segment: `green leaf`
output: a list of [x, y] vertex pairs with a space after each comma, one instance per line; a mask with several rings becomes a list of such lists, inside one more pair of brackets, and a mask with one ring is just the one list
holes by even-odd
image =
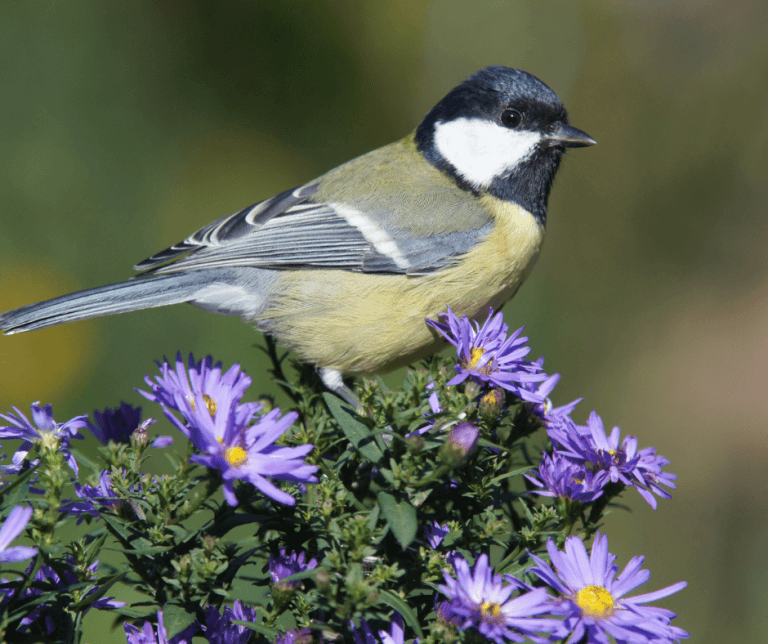
[[127, 575], [128, 571], [123, 572], [104, 578], [98, 579], [97, 586], [93, 591], [88, 593], [81, 601], [74, 604], [70, 607], [74, 611], [79, 611], [83, 610], [106, 595], [110, 588], [116, 583], [120, 581]]
[[280, 580], [280, 583], [286, 583], [286, 584], [302, 580], [309, 578], [314, 578], [317, 572], [317, 569], [310, 569], [293, 574]]
[[367, 526], [372, 533], [374, 531], [380, 515], [380, 507], [377, 505], [373, 507], [370, 513], [367, 522]]
[[85, 552], [86, 556], [85, 562], [86, 566], [90, 566], [96, 559], [99, 555], [109, 534], [105, 529], [102, 535], [94, 540], [88, 547]]
[[110, 608], [111, 611], [133, 619], [143, 619], [155, 615], [162, 608], [156, 604], [150, 604], [148, 605], [136, 605], [129, 607], [122, 607]]
[[171, 550], [173, 546], [141, 546], [134, 548], [124, 548], [106, 547], [105, 550], [116, 552], [120, 552], [131, 555], [140, 556], [149, 556], [165, 552]]
[[172, 531], [181, 542], [197, 536], [195, 533], [191, 533], [185, 529], [181, 526], [171, 524], [166, 526], [168, 530]]
[[418, 618], [407, 603], [401, 598], [390, 591], [382, 590], [380, 593], [380, 601], [385, 604], [396, 610], [402, 615], [404, 620], [414, 631], [421, 640], [424, 637], [419, 624]]
[[369, 427], [359, 420], [351, 406], [332, 394], [325, 392], [323, 397], [331, 414], [337, 421], [342, 431], [357, 450], [368, 460], [374, 463], [379, 463], [383, 457], [383, 453], [376, 442], [376, 437], [371, 431]]
[[450, 531], [444, 538], [441, 544], [441, 548], [445, 549], [451, 546], [455, 543], [459, 541], [463, 535], [463, 531]]
[[502, 475], [498, 476], [494, 478], [489, 481], [488, 485], [494, 485], [503, 480], [507, 478], [516, 476], [521, 475], [529, 471], [534, 468], [531, 466], [526, 466], [521, 468], [508, 472]]
[[130, 541], [134, 535], [127, 528], [123, 522], [116, 519], [106, 512], [103, 512], [99, 514], [101, 517], [113, 532], [126, 541]]
[[501, 445], [492, 442], [485, 439], [481, 438], [477, 441], [477, 445], [499, 451], [500, 452], [509, 452], [509, 449]]
[[168, 640], [184, 630], [188, 627], [195, 621], [196, 617], [194, 613], [189, 613], [183, 606], [172, 603], [166, 603], [163, 607], [163, 622], [167, 632], [167, 636]]
[[210, 525], [207, 533], [213, 536], [221, 537], [234, 528], [251, 523], [261, 523], [270, 518], [266, 515], [244, 514], [230, 514], [222, 518], [217, 517]]
[[406, 501], [397, 502], [394, 496], [386, 492], [379, 492], [377, 496], [378, 502], [384, 516], [390, 524], [393, 533], [403, 549], [406, 549], [415, 538], [418, 526], [417, 515], [416, 510]]
[[276, 629], [245, 621], [241, 620], [231, 620], [231, 624], [245, 627], [251, 630], [271, 638], [275, 638], [278, 634], [278, 631]]
[[97, 464], [86, 456], [83, 452], [76, 448], [77, 447], [70, 446], [69, 451], [75, 456], [76, 460], [80, 466], [85, 466], [89, 470], [94, 473], [99, 473], [102, 471], [103, 467]]
[[[0, 497], [3, 507], [6, 507], [18, 505], [29, 496], [29, 488], [31, 484], [30, 478], [40, 464], [37, 465], [33, 466], [23, 472], [7, 485], [0, 490]], [[14, 494], [9, 496], [9, 492], [16, 490]]]
[[120, 540], [126, 545], [131, 545], [130, 549], [124, 551], [131, 554], [154, 554], [151, 552], [142, 552], [142, 550], [153, 548], [162, 548], [158, 552], [169, 549], [172, 547], [154, 546], [149, 540], [142, 538], [138, 532], [130, 528], [120, 520], [106, 512], [102, 512], [100, 516], [105, 522], [105, 523]]
[[391, 486], [395, 487], [396, 480], [392, 470], [384, 467], [380, 467], [378, 471], [385, 479]]

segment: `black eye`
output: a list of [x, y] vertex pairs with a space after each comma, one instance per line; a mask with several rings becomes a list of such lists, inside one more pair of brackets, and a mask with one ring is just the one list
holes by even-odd
[[512, 109], [507, 109], [502, 112], [501, 117], [501, 121], [504, 126], [511, 128], [517, 128], [522, 122], [522, 115], [519, 111]]

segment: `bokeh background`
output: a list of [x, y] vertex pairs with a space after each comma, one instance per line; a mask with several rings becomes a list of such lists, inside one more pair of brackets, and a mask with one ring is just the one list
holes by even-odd
[[[768, 190], [768, 4], [759, 0], [647, 0], [643, 2], [464, 2], [256, 1], [164, 2], [11, 3], [4, 6], [0, 36], [0, 310], [127, 278], [132, 265], [215, 219], [311, 179], [337, 164], [406, 134], [447, 91], [474, 70], [492, 63], [524, 68], [547, 82], [567, 104], [573, 122], [600, 142], [593, 148], [568, 152], [552, 193], [545, 249], [532, 276], [505, 312], [511, 324], [525, 325], [536, 355], [545, 355], [548, 370], [563, 373], [554, 401], [585, 397], [575, 417], [582, 422], [591, 409], [670, 459], [680, 488], [654, 512], [631, 490], [624, 496], [633, 513], [615, 512], [605, 521], [612, 549], [622, 565], [634, 554], [646, 554], [652, 589], [685, 579], [689, 588], [664, 602], [697, 642], [764, 642], [768, 631], [768, 438], [766, 434], [768, 335], [768, 272], [766, 265]], [[255, 379], [251, 394], [273, 390], [254, 345], [259, 335], [238, 320], [175, 306], [0, 339], [0, 410], [51, 402], [58, 421], [124, 401], [143, 401], [133, 390], [154, 368], [153, 360], [180, 351], [242, 364]], [[107, 641], [103, 617], [89, 615], [90, 641]]]

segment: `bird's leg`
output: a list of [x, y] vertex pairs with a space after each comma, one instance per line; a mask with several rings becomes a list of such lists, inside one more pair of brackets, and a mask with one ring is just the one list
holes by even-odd
[[325, 386], [331, 391], [339, 396], [356, 409], [360, 406], [360, 402], [351, 390], [344, 384], [341, 372], [335, 369], [323, 367], [318, 369], [318, 375]]

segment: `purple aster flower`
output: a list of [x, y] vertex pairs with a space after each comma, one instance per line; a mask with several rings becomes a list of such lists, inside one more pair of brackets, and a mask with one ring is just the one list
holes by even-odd
[[640, 569], [644, 557], [634, 557], [617, 578], [618, 566], [614, 565], [615, 556], [609, 553], [607, 537], [598, 532], [589, 557], [583, 542], [577, 537], [567, 537], [564, 551], [558, 550], [552, 539], [548, 539], [547, 548], [554, 569], [538, 557], [531, 555], [536, 565], [529, 570], [554, 589], [559, 595], [551, 608], [552, 613], [566, 617], [560, 628], [553, 635], [553, 639], [563, 639], [570, 633], [568, 642], [605, 643], [610, 635], [620, 644], [644, 644], [649, 643], [668, 644], [690, 636], [687, 632], [669, 624], [675, 613], [661, 608], [642, 605], [673, 594], [686, 586], [684, 581], [651, 593], [629, 597], [624, 596], [649, 580], [650, 572]]
[[235, 600], [233, 608], [225, 607], [221, 616], [214, 606], [207, 606], [205, 613], [206, 624], [203, 628], [207, 641], [211, 644], [247, 644], [251, 637], [252, 631], [244, 626], [231, 624], [232, 620], [237, 620], [253, 622], [257, 621], [256, 610], [252, 607], [244, 607], [240, 600]]
[[[559, 422], [564, 418], [569, 417], [574, 409], [583, 399], [579, 398], [565, 405], [558, 407], [554, 407], [549, 397], [554, 388], [561, 378], [560, 374], [553, 374], [542, 381], [538, 383], [524, 383], [520, 386], [536, 397], [541, 399], [541, 402], [529, 402], [528, 407], [533, 415], [537, 417], [544, 425], [555, 424]], [[534, 363], [543, 371], [544, 358], [542, 357]]]
[[456, 561], [463, 558], [457, 550], [452, 550], [445, 554], [446, 561], [455, 571], [456, 565]]
[[428, 524], [425, 526], [425, 530], [430, 548], [435, 549], [439, 547], [443, 540], [450, 532], [449, 524], [442, 525], [433, 520], [432, 524]]
[[287, 555], [284, 547], [280, 547], [280, 555], [276, 558], [270, 556], [268, 566], [273, 583], [277, 584], [284, 588], [295, 588], [299, 582], [282, 582], [283, 579], [303, 571], [315, 569], [318, 564], [317, 560], [313, 558], [307, 562], [305, 552], [296, 553], [292, 551], [290, 555]]
[[[378, 632], [380, 644], [404, 644], [404, 625], [402, 616], [396, 611], [393, 620], [390, 625], [390, 633], [382, 630]], [[361, 619], [361, 626], [359, 630], [350, 622], [354, 638], [355, 644], [378, 644], [366, 620]], [[418, 643], [418, 637], [414, 643]]]
[[614, 483], [620, 481], [626, 485], [632, 485], [632, 473], [639, 462], [640, 457], [637, 453], [637, 439], [633, 436], [626, 436], [620, 444], [620, 427], [614, 427], [609, 438], [607, 436], [601, 419], [593, 410], [586, 422], [592, 442], [585, 441], [581, 443], [587, 447], [583, 452], [585, 459], [601, 470], [607, 472], [608, 478]]
[[[11, 465], [4, 465], [0, 466], [0, 477], [5, 477], [20, 473], [27, 458], [28, 451], [16, 451], [13, 456]], [[36, 459], [29, 462], [30, 467], [34, 467], [39, 463], [39, 459]], [[6, 459], [6, 455], [2, 455], [2, 459]], [[34, 475], [36, 480], [37, 475]]]
[[[13, 407], [16, 414], [0, 414], [0, 418], [11, 424], [0, 428], [0, 438], [22, 439], [24, 441], [13, 458], [15, 472], [19, 471], [29, 451], [34, 443], [54, 441], [58, 446], [58, 451], [62, 452], [67, 463], [74, 472], [78, 475], [78, 466], [76, 460], [69, 450], [69, 442], [71, 438], [83, 439], [78, 430], [87, 426], [87, 416], [78, 416], [62, 424], [56, 423], [53, 418], [51, 405], [40, 406], [39, 401], [31, 404], [32, 417], [37, 428], [35, 428], [19, 409]], [[6, 473], [14, 470], [9, 468]]]
[[88, 428], [102, 444], [107, 445], [110, 440], [117, 444], [122, 443], [126, 444], [130, 443], [130, 436], [139, 426], [141, 422], [142, 407], [135, 408], [122, 401], [120, 408], [115, 410], [108, 408], [101, 412], [95, 409], [93, 413], [96, 424], [88, 423]]
[[591, 438], [589, 430], [584, 426], [579, 426], [568, 416], [564, 416], [546, 425], [547, 433], [553, 444], [556, 449], [562, 452], [569, 458], [579, 461], [584, 461], [582, 454], [586, 448], [585, 446], [591, 444]]
[[[62, 507], [62, 511], [74, 515], [79, 515], [78, 526], [86, 514], [98, 518], [103, 510], [116, 511], [126, 504], [126, 500], [119, 496], [113, 486], [110, 472], [104, 469], [99, 478], [99, 482], [96, 486], [75, 484], [75, 493], [82, 500], [68, 502]], [[136, 491], [141, 492], [141, 483]], [[130, 486], [130, 491], [134, 492], [134, 487]]]
[[453, 609], [453, 602], [448, 601], [438, 602], [438, 596], [436, 595], [434, 599], [434, 608], [435, 606], [436, 619], [442, 622], [458, 627], [464, 623], [464, 618], [456, 614]]
[[[27, 589], [22, 596], [23, 598], [37, 596], [47, 592], [66, 593], [69, 587], [81, 581], [71, 569], [76, 563], [70, 555], [66, 555], [57, 567], [58, 572], [48, 565], [41, 566], [34, 578], [35, 584]], [[43, 602], [21, 620], [18, 630], [23, 633], [27, 631], [32, 623], [42, 617], [46, 631], [49, 635], [59, 630], [66, 619], [62, 606], [58, 603]], [[104, 610], [125, 606], [125, 602], [117, 601], [112, 597], [101, 597], [91, 604], [85, 612], [93, 608]], [[88, 579], [95, 577], [98, 566], [98, 559], [87, 568], [86, 575]], [[0, 590], [5, 595], [3, 602], [9, 601], [14, 595], [17, 590], [6, 587]], [[94, 586], [85, 596], [98, 592], [99, 586]], [[36, 562], [31, 562], [26, 572], [30, 574]]]
[[447, 313], [441, 313], [444, 323], [428, 319], [427, 323], [435, 329], [456, 347], [460, 363], [454, 368], [459, 374], [446, 384], [456, 385], [471, 377], [477, 382], [499, 387], [514, 393], [524, 400], [542, 402], [539, 396], [521, 386], [526, 383], [543, 381], [546, 377], [535, 363], [523, 359], [531, 349], [525, 345], [528, 339], [520, 336], [523, 327], [507, 338], [508, 326], [503, 323], [503, 314], [499, 311], [495, 316], [489, 308], [489, 317], [481, 328], [477, 322], [474, 327], [466, 315], [460, 319], [448, 308]]
[[535, 490], [531, 492], [544, 496], [565, 498], [584, 503], [590, 502], [602, 495], [605, 480], [596, 478], [591, 470], [582, 463], [574, 463], [556, 450], [552, 455], [544, 454], [539, 464], [538, 477], [534, 474], [525, 474], [525, 477], [542, 490]]
[[0, 563], [19, 562], [34, 557], [37, 553], [37, 548], [24, 546], [15, 546], [9, 547], [9, 545], [25, 528], [31, 517], [33, 510], [31, 506], [15, 506], [12, 510], [0, 529]]
[[[432, 415], [441, 413], [443, 410], [440, 404], [438, 396], [436, 391], [434, 382], [430, 379], [429, 383], [426, 386], [427, 391], [431, 391], [428, 401]], [[405, 435], [406, 438], [413, 436], [425, 434], [433, 428], [435, 423], [434, 419], [429, 420], [427, 425]], [[425, 414], [425, 418], [429, 418], [430, 414]]]
[[151, 447], [161, 449], [159, 448], [164, 448], [169, 446], [173, 444], [174, 440], [171, 436], [159, 436], [152, 442]]
[[584, 428], [565, 421], [548, 428], [548, 432], [553, 442], [560, 446], [561, 450], [566, 457], [574, 461], [587, 463], [594, 472], [601, 486], [610, 481], [635, 486], [647, 502], [655, 509], [656, 501], [652, 491], [665, 499], [671, 496], [658, 485], [662, 484], [673, 488], [676, 476], [662, 471], [661, 467], [670, 463], [664, 457], [656, 456], [653, 447], [638, 451], [636, 436], [627, 436], [621, 442], [619, 427], [614, 427], [610, 435], [606, 435], [601, 418], [593, 410]]
[[[191, 353], [188, 359], [188, 368], [184, 364], [181, 355], [177, 353], [175, 371], [166, 360], [160, 365], [161, 375], [155, 377], [155, 383], [146, 375], [145, 382], [151, 387], [152, 393], [136, 390], [150, 400], [160, 403], [164, 409], [170, 408], [181, 412], [189, 426], [199, 424], [207, 419], [215, 418], [220, 407], [227, 411], [233, 400], [237, 405], [251, 382], [251, 378], [241, 371], [239, 364], [234, 364], [223, 376], [220, 362], [213, 366], [213, 359], [209, 356], [197, 363]], [[253, 415], [263, 407], [257, 403], [243, 403], [243, 414]], [[173, 423], [186, 435], [191, 438], [190, 427], [177, 423]], [[203, 403], [196, 402], [199, 395]]]
[[450, 603], [446, 610], [450, 619], [460, 617], [459, 631], [474, 628], [483, 636], [499, 644], [503, 644], [508, 640], [523, 642], [526, 636], [536, 642], [547, 641], [536, 633], [552, 632], [561, 624], [556, 620], [533, 617], [549, 612], [551, 607], [551, 599], [544, 589], [536, 589], [510, 599], [511, 593], [519, 587], [515, 584], [503, 585], [501, 575], [495, 575], [488, 564], [488, 556], [484, 554], [479, 557], [472, 572], [466, 560], [457, 557], [454, 563], [457, 580], [444, 571], [446, 584], [437, 588], [450, 599]]
[[[147, 428], [158, 421], [151, 418], [141, 422], [142, 408], [133, 406], [122, 401], [120, 408], [115, 410], [108, 408], [101, 412], [95, 409], [93, 414], [96, 424], [88, 422], [87, 426], [92, 433], [104, 446], [111, 441], [116, 444], [130, 444], [132, 435], [136, 432], [146, 432]], [[173, 443], [172, 437], [164, 437], [160, 436], [153, 442], [152, 447], [165, 447]]]
[[441, 413], [443, 410], [441, 405], [440, 405], [438, 396], [436, 391], [434, 391], [435, 387], [434, 382], [430, 381], [430, 383], [426, 386], [427, 390], [433, 390], [428, 397], [428, 401], [432, 414]]
[[278, 637], [275, 644], [312, 644], [313, 638], [311, 629], [305, 627], [300, 629], [294, 629], [286, 632]]
[[158, 611], [158, 616], [156, 629], [149, 621], [143, 623], [141, 630], [131, 624], [123, 623], [128, 644], [190, 644], [197, 631], [197, 624], [196, 622], [180, 633], [169, 639], [163, 621], [163, 611]]
[[650, 447], [638, 451], [640, 457], [635, 474], [636, 478], [635, 487], [644, 499], [656, 510], [657, 503], [653, 493], [662, 498], [671, 498], [670, 494], [658, 485], [662, 484], [675, 489], [674, 481], [678, 476], [662, 471], [662, 467], [670, 464], [669, 460], [661, 456], [657, 456], [655, 448]]
[[[192, 456], [190, 460], [220, 471], [223, 479], [225, 498], [230, 505], [237, 505], [237, 499], [234, 493], [234, 480], [240, 479], [251, 483], [263, 493], [278, 502], [288, 505], [295, 505], [295, 499], [289, 494], [279, 489], [265, 477], [299, 483], [313, 483], [318, 480], [313, 476], [318, 467], [303, 462], [303, 457], [313, 449], [313, 444], [293, 448], [274, 445], [275, 441], [288, 429], [299, 415], [294, 411], [280, 418], [280, 409], [275, 409], [260, 418], [256, 424], [248, 426], [260, 405], [238, 405], [241, 393], [236, 387], [222, 387], [216, 393], [216, 408], [213, 415], [207, 412], [198, 415], [186, 430], [181, 422], [168, 410], [164, 409], [167, 418], [189, 437], [201, 454]], [[202, 391], [196, 391], [193, 401], [177, 395], [176, 401], [182, 414], [187, 418], [194, 418], [195, 409], [207, 409]]]

